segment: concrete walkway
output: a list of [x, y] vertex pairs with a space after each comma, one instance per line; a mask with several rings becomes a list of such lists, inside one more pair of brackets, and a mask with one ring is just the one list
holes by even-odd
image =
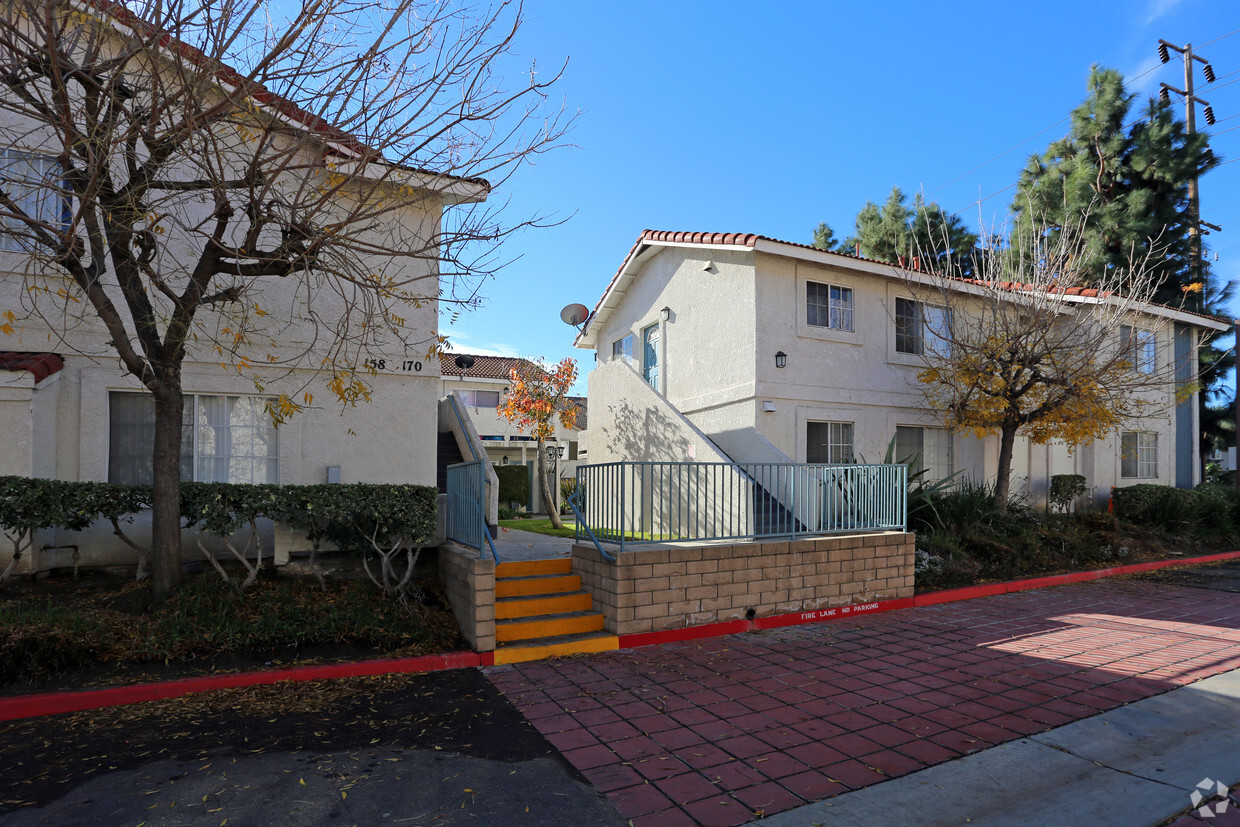
[[570, 555], [574, 540], [515, 529], [500, 526], [498, 535], [494, 540], [495, 547], [501, 561], [562, 558]]
[[1213, 680], [1137, 709], [1125, 705], [1240, 668], [1240, 600], [1233, 594], [1148, 582], [1107, 580], [763, 632], [486, 670], [492, 681], [598, 790], [636, 825], [732, 825], [787, 812], [784, 823], [807, 824], [852, 813], [866, 823], [1023, 823], [1158, 824], [1187, 808], [1193, 787], [1206, 776], [1229, 785], [1240, 779], [1240, 696], [1235, 675]]

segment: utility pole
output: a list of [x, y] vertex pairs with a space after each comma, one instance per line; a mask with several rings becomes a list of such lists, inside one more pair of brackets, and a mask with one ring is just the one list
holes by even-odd
[[[1215, 81], [1215, 74], [1209, 60], [1193, 54], [1191, 42], [1181, 47], [1160, 38], [1158, 49], [1160, 60], [1164, 64], [1170, 61], [1169, 50], [1174, 50], [1182, 55], [1184, 66], [1184, 90], [1178, 89], [1166, 83], [1160, 83], [1160, 97], [1166, 103], [1170, 101], [1170, 92], [1175, 92], [1185, 99], [1187, 132], [1190, 137], [1196, 133], [1195, 104], [1199, 103], [1204, 106], [1204, 114], [1209, 125], [1213, 125], [1215, 121], [1213, 110], [1208, 102], [1194, 95], [1193, 60], [1201, 62], [1207, 83]], [[1189, 182], [1189, 230], [1194, 284], [1203, 285], [1201, 225], [1200, 216], [1200, 204], [1197, 173], [1195, 169]]]

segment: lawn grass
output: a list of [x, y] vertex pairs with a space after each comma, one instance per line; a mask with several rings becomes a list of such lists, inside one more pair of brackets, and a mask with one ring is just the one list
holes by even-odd
[[575, 538], [575, 522], [564, 520], [565, 529], [556, 529], [549, 519], [513, 519], [511, 520], [499, 520], [498, 525], [503, 528], [516, 529], [550, 536]]

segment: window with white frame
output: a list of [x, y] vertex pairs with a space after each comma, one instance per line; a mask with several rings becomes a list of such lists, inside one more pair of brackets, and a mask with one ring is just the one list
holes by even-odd
[[895, 461], [908, 464], [910, 476], [924, 469], [924, 474], [920, 479], [926, 482], [933, 482], [947, 478], [954, 472], [953, 461], [953, 432], [943, 428], [908, 426], [897, 426], [895, 437]]
[[1158, 433], [1125, 431], [1121, 436], [1121, 478], [1153, 479], [1158, 477]]
[[[181, 479], [206, 482], [255, 483], [278, 483], [278, 433], [267, 410], [268, 399], [263, 397], [186, 394], [181, 429]], [[108, 482], [124, 484], [148, 484], [153, 481], [154, 399], [145, 393], [112, 392], [109, 396], [109, 435]]]
[[952, 318], [950, 308], [930, 305], [897, 297], [895, 311], [895, 343], [897, 353], [944, 356], [950, 352], [950, 330]]
[[634, 362], [634, 336], [630, 333], [613, 342], [612, 349], [612, 358], [622, 358], [629, 362]]
[[[69, 206], [60, 165], [53, 156], [11, 149], [0, 149], [0, 187], [21, 212], [52, 229], [61, 229], [69, 224]], [[30, 231], [26, 221], [11, 215], [0, 215], [0, 250], [15, 252], [27, 249]], [[8, 213], [7, 209], [0, 207], [0, 213]]]
[[853, 462], [853, 422], [817, 422], [811, 421], [807, 423], [806, 438], [806, 462], [813, 464], [847, 464]]
[[1131, 364], [1132, 369], [1140, 373], [1149, 374], [1154, 372], [1156, 364], [1156, 337], [1153, 330], [1124, 325], [1120, 329], [1120, 341], [1121, 352], [1126, 360]]
[[807, 325], [825, 327], [838, 330], [853, 331], [853, 289], [809, 281], [807, 285]]
[[480, 408], [498, 408], [500, 404], [500, 391], [463, 389], [456, 392], [462, 403], [469, 407]]

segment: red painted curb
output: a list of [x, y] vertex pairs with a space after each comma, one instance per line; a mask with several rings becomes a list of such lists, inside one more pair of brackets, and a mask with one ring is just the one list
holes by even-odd
[[619, 648], [623, 649], [806, 624], [824, 622], [861, 615], [914, 607], [921, 607], [1053, 586], [1090, 581], [1112, 576], [1160, 569], [1173, 566], [1240, 558], [1240, 550], [1190, 558], [1181, 558], [997, 583], [979, 585], [924, 593], [913, 597], [756, 618], [752, 620], [736, 620], [668, 630], [619, 636]]
[[1118, 575], [1139, 573], [1182, 565], [1198, 564], [1240, 558], [1240, 550], [1188, 558], [1178, 558], [1035, 578], [923, 593], [913, 597], [915, 607], [925, 606], [1059, 585], [1090, 581]]
[[36, 694], [0, 699], [0, 721], [87, 710], [171, 698], [218, 689], [244, 687], [290, 681], [302, 681], [401, 673], [424, 672], [489, 665], [493, 660], [493, 653], [458, 652], [397, 659], [384, 659], [347, 663], [315, 665], [268, 671], [215, 675], [102, 689]]
[[740, 619], [675, 629], [618, 636], [618, 647], [622, 649], [702, 638], [742, 633], [751, 629], [751, 621]]
[[[299, 681], [433, 671], [494, 665], [494, 652], [458, 652], [399, 659], [384, 659], [347, 663], [306, 666], [270, 671], [226, 674], [101, 689], [27, 695], [0, 699], [0, 721], [11, 720], [172, 698], [212, 690]], [[859, 615], [952, 602], [1171, 567], [1240, 558], [1240, 550], [1190, 558], [1180, 558], [1045, 577], [930, 592], [913, 597], [750, 619], [741, 619], [664, 631], [618, 636], [620, 649], [829, 621]]]

